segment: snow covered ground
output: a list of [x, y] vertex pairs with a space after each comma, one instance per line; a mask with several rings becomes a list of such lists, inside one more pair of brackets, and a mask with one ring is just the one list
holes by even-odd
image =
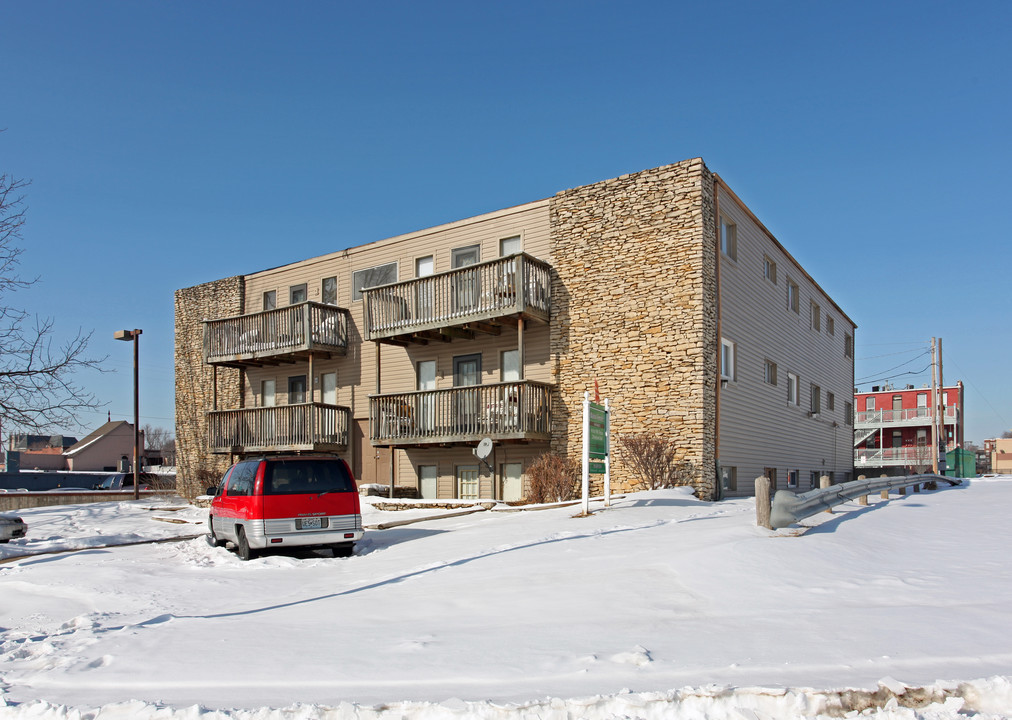
[[[1012, 476], [840, 508], [804, 522], [812, 529], [770, 532], [755, 526], [752, 499], [702, 503], [680, 490], [630, 494], [584, 519], [576, 507], [520, 512], [488, 511], [369, 531], [351, 559], [311, 551], [266, 556], [247, 563], [198, 537], [173, 542], [124, 544], [202, 534], [206, 511], [172, 502], [113, 503], [23, 510], [30, 535], [0, 548], [0, 718], [251, 718], [735, 718], [851, 717], [949, 719], [1012, 717], [1012, 572], [1008, 510], [1012, 505]], [[364, 511], [366, 525], [440, 514], [448, 510], [385, 511], [370, 505]]]

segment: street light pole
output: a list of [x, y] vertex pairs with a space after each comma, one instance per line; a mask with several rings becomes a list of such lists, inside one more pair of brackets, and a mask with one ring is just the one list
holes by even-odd
[[133, 492], [135, 500], [139, 499], [139, 482], [140, 442], [139, 417], [139, 335], [143, 333], [141, 329], [116, 331], [113, 335], [116, 340], [133, 341], [134, 400], [134, 441], [133, 464]]

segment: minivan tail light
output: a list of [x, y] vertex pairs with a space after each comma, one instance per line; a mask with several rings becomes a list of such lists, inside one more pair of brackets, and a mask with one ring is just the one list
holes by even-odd
[[283, 542], [283, 538], [271, 538], [270, 541], [273, 544], [279, 544]]
[[344, 536], [346, 538], [352, 538], [354, 537], [354, 533], [345, 533]]

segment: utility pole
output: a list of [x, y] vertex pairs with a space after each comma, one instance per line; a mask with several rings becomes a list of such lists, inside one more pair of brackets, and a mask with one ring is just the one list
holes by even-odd
[[945, 404], [943, 374], [942, 359], [942, 339], [938, 337], [937, 348], [938, 386], [939, 386], [937, 415], [938, 421], [938, 432], [939, 442], [936, 448], [936, 456], [939, 456], [938, 463], [943, 474], [947, 468], [946, 453], [947, 444], [946, 440], [945, 417]]
[[931, 342], [931, 363], [932, 407], [931, 416], [932, 420], [931, 425], [931, 443], [933, 448], [932, 457], [932, 466], [934, 474], [938, 475], [938, 424], [937, 420], [938, 402], [938, 390], [936, 380], [937, 376], [936, 367], [936, 338], [932, 337]]

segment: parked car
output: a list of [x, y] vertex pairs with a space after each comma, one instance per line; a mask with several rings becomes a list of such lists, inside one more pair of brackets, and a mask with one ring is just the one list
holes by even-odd
[[27, 532], [27, 524], [19, 517], [12, 515], [0, 515], [0, 543], [7, 543], [12, 539], [20, 538], [25, 536]]
[[[112, 473], [105, 478], [102, 482], [94, 485], [92, 489], [99, 490], [124, 490], [133, 488], [133, 473]], [[152, 476], [147, 473], [141, 473], [139, 479], [139, 490], [145, 490], [152, 489]]]
[[241, 559], [246, 561], [267, 548], [321, 546], [331, 548], [335, 557], [346, 557], [353, 553], [354, 545], [363, 535], [359, 497], [355, 481], [346, 462], [340, 458], [327, 456], [284, 456], [248, 459], [234, 464], [225, 474], [217, 487], [208, 488], [207, 495], [213, 495], [208, 521], [209, 541], [218, 547], [228, 541], [234, 544]]

